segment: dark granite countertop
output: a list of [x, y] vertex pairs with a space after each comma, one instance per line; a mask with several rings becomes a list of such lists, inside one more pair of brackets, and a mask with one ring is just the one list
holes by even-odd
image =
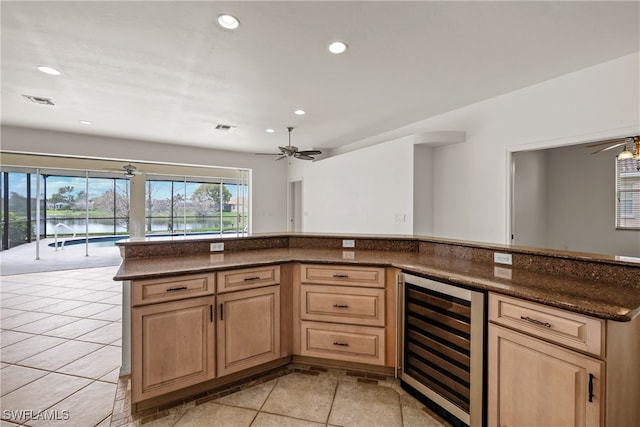
[[291, 262], [369, 265], [398, 268], [405, 271], [428, 276], [473, 289], [493, 291], [600, 318], [618, 321], [629, 321], [640, 314], [640, 275], [634, 271], [624, 280], [615, 280], [602, 276], [586, 277], [568, 269], [550, 270], [498, 265], [462, 256], [451, 256], [407, 250], [373, 250], [359, 249], [351, 250], [293, 247], [247, 250], [232, 252], [166, 256], [125, 258], [114, 280], [131, 280], [192, 273], [210, 272], [220, 270]]

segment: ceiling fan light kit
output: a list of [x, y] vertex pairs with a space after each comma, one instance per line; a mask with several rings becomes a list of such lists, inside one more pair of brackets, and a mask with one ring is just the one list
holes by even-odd
[[[598, 154], [622, 146], [623, 150], [616, 156], [617, 160], [623, 160], [634, 159], [640, 161], [640, 135], [599, 142], [587, 145], [586, 147], [594, 147], [606, 145], [590, 154]], [[635, 153], [627, 148], [629, 144], [635, 147]]]
[[133, 178], [138, 173], [137, 168], [130, 163], [122, 167], [124, 172], [124, 176], [127, 178]]
[[[618, 154], [617, 157], [618, 160], [636, 159], [636, 160], [640, 161], [640, 136], [633, 137], [629, 137], [625, 139], [625, 143], [623, 151]], [[635, 147], [635, 153], [628, 149], [626, 143], [632, 143]]]

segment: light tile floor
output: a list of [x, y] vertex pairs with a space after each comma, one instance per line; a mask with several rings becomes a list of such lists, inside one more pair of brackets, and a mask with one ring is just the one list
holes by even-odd
[[[384, 427], [403, 426], [441, 427], [446, 425], [400, 388], [396, 380], [386, 379], [378, 381], [355, 376], [348, 372], [334, 369], [312, 370], [287, 367], [287, 373], [269, 381], [245, 386], [234, 394], [202, 398], [170, 408], [150, 418], [121, 417], [120, 411], [128, 414], [128, 398], [117, 395], [121, 357], [121, 283], [111, 280], [118, 266], [0, 276], [0, 418], [0, 427], [20, 425], [31, 426], [159, 426], [285, 426], [380, 426]], [[117, 408], [127, 404], [124, 412]]]
[[59, 425], [70, 426], [94, 426], [102, 423], [109, 424], [118, 380], [121, 361], [121, 283], [112, 280], [118, 266], [0, 276], [0, 389], [2, 427], [18, 425], [37, 426]]
[[373, 380], [354, 376], [344, 370], [334, 369], [316, 371], [304, 369], [295, 369], [280, 377], [214, 400], [202, 399], [177, 406], [165, 411], [164, 416], [137, 420], [129, 424], [134, 426], [163, 427], [217, 426], [230, 427], [330, 427], [334, 426], [355, 427], [443, 427], [448, 425], [440, 420], [438, 416], [425, 409], [423, 405], [400, 388], [398, 381], [393, 379]]

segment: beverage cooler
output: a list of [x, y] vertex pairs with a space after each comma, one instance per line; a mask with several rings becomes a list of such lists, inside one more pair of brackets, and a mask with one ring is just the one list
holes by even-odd
[[484, 401], [485, 331], [485, 293], [474, 291], [428, 278], [403, 273], [402, 298], [403, 321], [401, 386], [424, 403], [454, 426], [485, 426]]

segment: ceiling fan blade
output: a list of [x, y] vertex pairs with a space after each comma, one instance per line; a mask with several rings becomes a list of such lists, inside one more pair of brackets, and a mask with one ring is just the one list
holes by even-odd
[[627, 138], [619, 138], [617, 139], [616, 139], [604, 141], [599, 142], [586, 145], [586, 147], [594, 147], [608, 144], [612, 144], [622, 142], [622, 143], [626, 142]]
[[281, 153], [253, 153], [256, 155], [274, 156], [278, 156], [283, 154]]
[[315, 160], [315, 158], [311, 156], [306, 154], [302, 154], [302, 152], [299, 152], [294, 155], [295, 158], [303, 160]]
[[622, 142], [615, 144], [598, 150], [591, 153], [592, 154], [596, 154], [613, 149], [617, 147], [625, 145], [626, 142]]
[[303, 151], [298, 151], [299, 154], [308, 155], [310, 156], [322, 154], [322, 152], [318, 150], [301, 150]]
[[277, 161], [283, 159], [287, 157], [286, 155], [281, 155], [281, 156], [275, 159]]

